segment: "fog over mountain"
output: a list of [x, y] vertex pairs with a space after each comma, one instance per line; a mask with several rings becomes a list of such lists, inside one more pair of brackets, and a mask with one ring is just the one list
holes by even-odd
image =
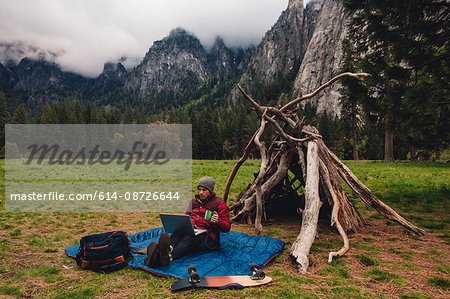
[[[104, 0], [91, 1], [85, 0], [71, 1], [29, 0], [0, 1], [0, 63], [4, 64], [10, 61], [18, 63], [22, 57], [41, 58], [57, 63], [65, 71], [72, 71], [90, 77], [96, 77], [102, 72], [104, 61], [121, 62], [127, 69], [136, 66], [154, 42], [163, 38], [174, 28], [181, 27], [195, 34], [206, 48], [213, 46], [216, 36], [221, 36], [228, 47], [258, 45], [265, 33], [275, 22], [287, 5], [288, 0], [231, 0], [227, 1], [209, 0], [138, 0], [134, 1]], [[10, 49], [6, 55], [5, 49]]]
[[[25, 42], [0, 43], [0, 49], [4, 50], [0, 56], [5, 62], [0, 64], [0, 89], [8, 97], [12, 107], [24, 102], [31, 106], [40, 105], [53, 100], [58, 101], [71, 97], [124, 108], [128, 102], [138, 105], [144, 104], [153, 111], [162, 111], [168, 107], [178, 107], [199, 100], [205, 105], [212, 102], [222, 105], [235, 104], [240, 98], [240, 93], [235, 87], [237, 82], [251, 93], [255, 94], [264, 101], [281, 103], [286, 97], [295, 96], [301, 92], [310, 92], [333, 77], [337, 72], [342, 61], [341, 43], [344, 36], [346, 21], [341, 0], [309, 1], [305, 8], [303, 0], [289, 0], [287, 8], [281, 12], [277, 20], [264, 35], [257, 46], [242, 48], [223, 38], [214, 37], [214, 43], [210, 45], [209, 40], [198, 36], [194, 31], [180, 27], [170, 30], [170, 34], [159, 40], [154, 41], [144, 56], [124, 55], [102, 60], [102, 75], [90, 76], [85, 73], [94, 70], [99, 62], [93, 60], [108, 56], [109, 51], [99, 56], [86, 54], [83, 59], [70, 61], [79, 64], [69, 65], [64, 61], [72, 54], [64, 50], [56, 51], [46, 50]], [[319, 95], [310, 102], [320, 110], [339, 115], [339, 84], [335, 85]], [[28, 58], [20, 60], [22, 54]], [[87, 49], [79, 46], [78, 50]]]

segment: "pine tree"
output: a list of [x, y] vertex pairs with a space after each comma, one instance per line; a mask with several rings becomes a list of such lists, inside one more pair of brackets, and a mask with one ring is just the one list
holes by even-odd
[[3, 93], [0, 90], [0, 123], [3, 129], [4, 127], [4, 125], [8, 122], [9, 116], [7, 109], [6, 99]]
[[190, 121], [189, 112], [187, 108], [184, 108], [181, 114], [181, 117], [180, 124], [190, 124]]
[[71, 123], [72, 112], [71, 109], [71, 105], [70, 101], [66, 100], [64, 102], [59, 104], [58, 107], [58, 112], [59, 122], [57, 123], [63, 124], [67, 124]]
[[126, 111], [124, 115], [123, 122], [125, 124], [132, 124], [134, 119], [133, 114], [133, 110], [129, 104]]
[[83, 105], [77, 100], [75, 100], [74, 107], [75, 123], [80, 124], [84, 124], [85, 122], [85, 110]]
[[[358, 134], [361, 123], [362, 113], [361, 106], [365, 99], [367, 91], [360, 81], [354, 78], [345, 77], [342, 81], [343, 88], [339, 90], [343, 96], [340, 98], [341, 108], [341, 113], [343, 120], [349, 124], [350, 132], [350, 136], [352, 140], [352, 150], [353, 160], [359, 160], [358, 141]], [[344, 62], [343, 60], [342, 72], [357, 72], [357, 55], [349, 39], [345, 38], [343, 42]]]
[[399, 106], [402, 93], [402, 88], [404, 79], [404, 72], [398, 61], [395, 60], [392, 48], [395, 41], [393, 35], [389, 33], [389, 18], [394, 11], [387, 6], [385, 2], [369, 1], [362, 2], [356, 1], [346, 1], [349, 2], [358, 2], [359, 7], [356, 11], [351, 23], [350, 36], [354, 38], [360, 53], [363, 54], [364, 66], [363, 70], [373, 75], [369, 81], [372, 85], [371, 91], [376, 100], [379, 105], [379, 112], [383, 115], [385, 128], [385, 137], [384, 162], [392, 162], [394, 159], [394, 142], [393, 144], [396, 110]]
[[107, 123], [110, 124], [120, 124], [121, 122], [121, 118], [122, 116], [118, 108], [114, 107], [109, 111], [109, 112], [107, 115]]
[[9, 114], [7, 110], [6, 99], [3, 93], [1, 91], [0, 93], [0, 156], [4, 156], [5, 136], [5, 125], [8, 121], [9, 117]]
[[145, 108], [145, 107], [142, 106], [137, 116], [137, 123], [140, 124], [147, 124], [147, 112]]
[[106, 109], [104, 105], [102, 105], [99, 109], [97, 117], [97, 123], [100, 124], [106, 124]]
[[55, 109], [55, 105], [53, 104], [47, 104], [49, 103], [45, 104], [40, 120], [41, 124], [55, 124], [59, 123], [59, 120], [57, 111]]
[[[349, 26], [350, 32], [349, 37], [356, 46], [358, 53], [362, 58], [360, 62], [362, 69], [372, 75], [367, 81], [370, 85], [369, 93], [377, 105], [377, 112], [383, 117], [385, 133], [385, 161], [392, 161], [394, 157], [394, 146], [393, 142], [394, 132], [399, 130], [402, 126], [398, 118], [402, 111], [407, 90], [418, 83], [417, 77], [424, 69], [433, 74], [433, 78], [440, 78], [436, 75], [441, 71], [435, 71], [442, 62], [448, 64], [448, 40], [449, 32], [448, 1], [442, 0], [419, 0], [411, 1], [407, 0], [391, 1], [365, 0], [367, 1], [345, 0], [343, 4], [352, 17]], [[444, 81], [448, 82], [448, 66], [444, 72]], [[404, 131], [399, 133], [405, 135]]]
[[173, 124], [178, 123], [178, 118], [175, 110], [172, 106], [172, 108], [168, 114], [167, 121], [167, 123]]
[[98, 122], [98, 112], [97, 107], [95, 103], [92, 104], [91, 116], [91, 120], [93, 124], [97, 124]]
[[87, 102], [85, 108], [85, 112], [84, 117], [85, 115], [84, 122], [86, 124], [91, 124], [93, 123], [92, 114], [92, 110], [93, 108], [91, 102]]
[[197, 138], [197, 145], [199, 157], [201, 159], [214, 159], [215, 149], [216, 143], [215, 145], [215, 140], [218, 132], [216, 127], [212, 120], [212, 115], [210, 107], [208, 107], [200, 113], [198, 120], [198, 124], [196, 129], [198, 133]]
[[13, 123], [18, 124], [27, 124], [28, 122], [28, 114], [25, 108], [24, 104], [19, 104], [13, 114]]
[[192, 110], [190, 114], [190, 122], [192, 125], [192, 156], [195, 160], [200, 158], [199, 151], [199, 138], [198, 119], [197, 114], [196, 112]]

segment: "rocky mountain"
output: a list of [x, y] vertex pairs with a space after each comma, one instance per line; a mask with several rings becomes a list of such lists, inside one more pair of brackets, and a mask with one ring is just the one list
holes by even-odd
[[218, 79], [220, 78], [228, 72], [233, 71], [242, 73], [246, 66], [247, 66], [254, 48], [243, 49], [241, 48], [232, 49], [228, 48], [220, 37], [217, 37], [212, 47], [208, 53], [209, 68], [210, 76], [214, 77]]
[[103, 72], [96, 78], [88, 80], [81, 91], [81, 97], [84, 99], [104, 99], [105, 106], [108, 103], [108, 98], [113, 94], [120, 94], [127, 78], [129, 73], [122, 64], [123, 63], [118, 62], [117, 64], [110, 62], [104, 64]]
[[47, 101], [59, 100], [73, 96], [86, 84], [88, 80], [82, 76], [77, 74], [62, 71], [60, 67], [55, 63], [44, 60], [34, 60], [27, 58], [23, 58], [17, 66], [12, 65], [8, 66], [4, 66], [0, 64], [0, 85], [8, 98], [17, 102], [26, 101], [30, 103], [39, 105]]
[[312, 1], [309, 1], [304, 10], [304, 19], [303, 23], [304, 29], [304, 33], [306, 36], [308, 41], [310, 41], [314, 33], [315, 28], [318, 21], [320, 12], [321, 12], [323, 0], [316, 0]]
[[[302, 0], [290, 0], [287, 9], [283, 11], [278, 20], [269, 31], [267, 31], [262, 41], [256, 49], [245, 72], [238, 83], [245, 89], [252, 91], [258, 83], [271, 84], [281, 79], [288, 77], [291, 73], [296, 72], [302, 60], [308, 44], [308, 40], [307, 35], [304, 29], [304, 9]], [[234, 104], [240, 95], [239, 89], [234, 88], [231, 93], [231, 100]]]
[[35, 60], [28, 58], [23, 58], [18, 65], [11, 63], [7, 66], [0, 64], [0, 89], [7, 97], [9, 106], [13, 107], [17, 104], [24, 103], [31, 107], [35, 105], [39, 106], [46, 102], [59, 101], [70, 98], [87, 99], [96, 99], [104, 97], [122, 88], [128, 73], [122, 64], [105, 63], [104, 70], [101, 75], [94, 79], [87, 78], [77, 74], [61, 70], [60, 66], [55, 63], [40, 59]]
[[120, 98], [128, 98], [128, 104], [136, 103], [149, 105], [155, 109], [155, 102], [159, 102], [156, 106], [163, 109], [166, 104], [175, 105], [170, 101], [182, 94], [186, 100], [193, 99], [208, 91], [199, 89], [202, 84], [207, 81], [222, 82], [227, 78], [239, 78], [247, 64], [251, 55], [251, 49], [231, 49], [227, 47], [221, 38], [217, 38], [211, 49], [206, 50], [198, 39], [193, 35], [180, 28], [172, 30], [167, 37], [154, 43], [138, 66], [129, 71], [120, 63], [105, 62], [103, 71], [96, 79], [90, 79], [68, 72], [64, 72], [57, 64], [41, 59], [24, 58], [16, 66], [12, 59], [8, 65], [0, 65], [0, 91], [4, 92], [7, 97], [9, 106], [13, 106], [24, 101], [28, 106], [39, 105], [45, 102], [58, 101], [71, 97], [89, 100], [94, 100], [102, 104], [120, 105]]
[[183, 80], [189, 81], [206, 80], [209, 76], [207, 62], [207, 54], [204, 48], [198, 39], [181, 28], [178, 28], [171, 31], [170, 35], [162, 40], [156, 41], [146, 54], [142, 61], [138, 66], [134, 68], [126, 82], [125, 87], [136, 91], [143, 97], [147, 96], [152, 92], [159, 92], [164, 89], [170, 88], [176, 93], [184, 91]]
[[[276, 24], [268, 31], [252, 57], [249, 65], [239, 82], [248, 92], [259, 92], [255, 89], [260, 88], [259, 82], [271, 85], [270, 96], [277, 97], [279, 102], [287, 97], [296, 98], [301, 91], [305, 94], [311, 92], [338, 73], [343, 57], [341, 43], [346, 34], [346, 19], [343, 9], [342, 0], [311, 1], [303, 8], [302, 0], [290, 0], [288, 7], [281, 15]], [[338, 115], [340, 114], [339, 97], [340, 84], [336, 84], [309, 101], [317, 107], [318, 112], [326, 111]], [[230, 100], [234, 103], [241, 93], [235, 88], [231, 91]], [[286, 85], [292, 86], [287, 90]]]
[[3, 65], [0, 62], [0, 90], [10, 90], [14, 80], [14, 74], [12, 70], [8, 67]]
[[173, 29], [167, 37], [159, 41], [156, 41], [146, 54], [141, 63], [133, 69], [125, 83], [125, 88], [131, 90], [136, 91], [143, 98], [148, 97], [153, 94], [168, 90], [172, 93], [177, 94], [184, 93], [189, 90], [207, 80], [212, 78], [217, 79], [221, 77], [231, 70], [241, 70], [246, 66], [246, 62], [250, 56], [247, 51], [240, 49], [231, 49], [226, 46], [221, 38], [217, 38], [211, 50], [207, 51], [196, 37], [181, 28]]
[[[194, 35], [180, 28], [173, 29], [168, 36], [154, 43], [137, 66], [127, 71], [121, 63], [105, 63], [103, 73], [95, 79], [88, 79], [76, 74], [62, 71], [56, 63], [43, 59], [52, 55], [33, 48], [38, 58], [32, 59], [26, 58], [17, 63], [0, 64], [0, 90], [5, 93], [10, 107], [22, 101], [30, 106], [54, 100], [61, 100], [71, 97], [117, 106], [122, 109], [128, 105], [145, 106], [155, 112], [161, 111], [177, 107], [202, 99], [218, 105], [227, 105], [236, 102], [241, 95], [234, 86], [238, 81], [248, 92], [267, 97], [264, 101], [283, 101], [297, 96], [300, 91], [304, 93], [310, 92], [331, 78], [339, 69], [342, 58], [341, 42], [346, 33], [345, 26], [346, 19], [343, 10], [342, 0], [320, 0], [310, 1], [304, 9], [302, 0], [290, 0], [287, 9], [282, 12], [277, 22], [266, 33], [256, 49], [232, 49], [227, 47], [221, 38], [217, 38], [211, 49], [206, 49]], [[312, 100], [319, 110], [339, 114], [338, 89], [336, 85]], [[17, 57], [23, 50], [13, 52], [9, 57]]]
[[[295, 97], [300, 91], [304, 94], [312, 92], [318, 87], [329, 80], [336, 75], [341, 65], [343, 57], [343, 53], [341, 45], [344, 38], [347, 33], [346, 28], [346, 18], [341, 0], [325, 0], [318, 16], [317, 22], [299, 70], [295, 79], [292, 93]], [[326, 89], [317, 96], [310, 100], [317, 108], [318, 112], [326, 111], [339, 115], [340, 111], [339, 100], [340, 94], [338, 90], [342, 86], [338, 83]]]
[[116, 64], [109, 62], [108, 62], [104, 64], [104, 68], [102, 74], [96, 79], [99, 81], [108, 82], [112, 81], [125, 82], [125, 81], [127, 77], [128, 73], [124, 66], [119, 62]]

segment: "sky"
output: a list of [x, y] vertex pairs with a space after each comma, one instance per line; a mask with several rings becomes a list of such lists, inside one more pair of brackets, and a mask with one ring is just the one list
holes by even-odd
[[101, 73], [105, 62], [117, 62], [122, 57], [126, 57], [124, 64], [128, 69], [138, 64], [155, 41], [160, 40], [169, 34], [172, 29], [181, 27], [196, 35], [206, 47], [211, 46], [216, 36], [221, 36], [228, 47], [258, 45], [265, 33], [277, 20], [283, 10], [287, 8], [289, 0], [0, 0], [0, 62], [5, 63], [5, 50], [8, 44], [10, 50], [19, 46], [25, 53], [9, 52], [9, 58], [17, 59], [26, 54], [32, 56], [40, 53], [53, 60], [61, 66], [63, 70], [76, 72], [89, 77], [96, 77]]

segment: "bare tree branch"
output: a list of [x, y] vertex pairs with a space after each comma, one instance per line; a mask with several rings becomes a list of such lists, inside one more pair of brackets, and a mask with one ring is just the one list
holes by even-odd
[[226, 203], [230, 188], [236, 174], [241, 165], [247, 160], [250, 150], [255, 138], [259, 131], [259, 128], [254, 134], [245, 148], [243, 154], [233, 168], [232, 171], [229, 176], [226, 183], [224, 192], [223, 197], [224, 202]]
[[354, 77], [358, 79], [362, 79], [362, 77], [366, 77], [371, 75], [365, 73], [355, 73], [345, 72], [347, 73], [342, 73], [336, 76], [321, 86], [313, 92], [309, 94], [303, 95], [291, 101], [285, 105], [279, 110], [283, 112], [285, 111], [294, 105], [300, 102], [313, 97], [325, 88], [329, 86], [335, 82], [336, 81], [346, 76]]

